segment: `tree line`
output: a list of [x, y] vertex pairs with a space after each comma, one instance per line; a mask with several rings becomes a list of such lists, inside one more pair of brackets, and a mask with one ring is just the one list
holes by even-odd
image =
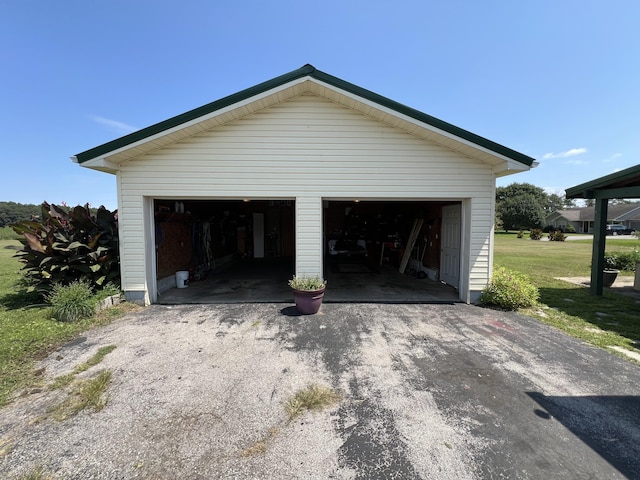
[[31, 219], [35, 217], [39, 217], [41, 212], [41, 205], [29, 204], [24, 204], [8, 201], [0, 202], [0, 228], [19, 222]]
[[[24, 221], [31, 220], [39, 220], [42, 214], [43, 205], [47, 205], [46, 201], [45, 203], [36, 205], [34, 204], [23, 204], [10, 201], [0, 201], [0, 228]], [[90, 208], [91, 213], [95, 215], [98, 209], [94, 208]], [[67, 204], [63, 204], [64, 208], [68, 208]]]
[[[557, 210], [576, 207], [575, 200], [567, 200], [564, 196], [546, 193], [542, 188], [526, 183], [514, 183], [507, 186], [496, 188], [496, 228], [511, 230], [538, 228], [545, 226], [545, 220], [547, 216]], [[0, 204], [0, 228], [23, 221], [37, 218], [41, 215], [42, 205], [24, 204], [4, 200]], [[629, 203], [625, 200], [619, 200], [616, 202]], [[96, 209], [90, 209], [95, 214]]]
[[[575, 201], [556, 194], [548, 194], [542, 188], [526, 183], [514, 183], [507, 186], [496, 188], [496, 228], [501, 228], [505, 230], [514, 230], [540, 228], [546, 227], [546, 217], [554, 211], [577, 207]], [[623, 199], [610, 200], [610, 204], [623, 203], [633, 203]], [[593, 200], [586, 200], [586, 206], [593, 206]]]

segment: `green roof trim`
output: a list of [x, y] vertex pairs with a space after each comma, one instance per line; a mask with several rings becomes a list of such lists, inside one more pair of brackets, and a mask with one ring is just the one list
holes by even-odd
[[519, 162], [527, 166], [532, 166], [534, 159], [516, 151], [434, 117], [318, 70], [311, 65], [307, 64], [300, 68], [218, 100], [194, 109], [75, 155], [75, 159], [79, 164], [104, 155], [214, 112], [293, 81], [305, 77], [310, 77], [385, 107], [463, 139], [501, 155]]
[[[593, 198], [591, 192], [595, 190], [608, 189], [612, 190], [624, 187], [635, 187], [640, 186], [640, 165], [637, 165], [593, 180], [567, 189], [565, 190], [566, 198]], [[631, 197], [609, 197], [612, 198], [633, 198]]]

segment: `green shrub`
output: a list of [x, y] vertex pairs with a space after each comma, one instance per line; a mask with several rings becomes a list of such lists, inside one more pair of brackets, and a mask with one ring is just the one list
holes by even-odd
[[636, 265], [640, 260], [640, 249], [635, 248], [631, 251], [621, 252], [607, 252], [604, 259], [606, 268], [619, 270], [634, 271], [636, 270]]
[[533, 240], [539, 240], [541, 239], [543, 235], [543, 231], [540, 229], [532, 229], [530, 232], [530, 238]]
[[24, 265], [25, 277], [33, 283], [38, 291], [45, 294], [49, 293], [54, 285], [65, 284], [82, 279], [87, 280], [96, 291], [109, 283], [118, 282], [120, 275], [116, 213], [101, 207], [93, 214], [88, 205], [71, 208], [50, 205], [46, 202], [42, 204], [42, 213], [38, 220], [25, 221], [12, 225], [13, 230], [20, 235], [23, 247], [16, 255]]
[[555, 230], [557, 231], [550, 232], [548, 236], [549, 241], [559, 241], [563, 242], [566, 240], [567, 236], [560, 230]]
[[81, 280], [74, 281], [67, 285], [58, 284], [53, 286], [51, 293], [46, 298], [52, 308], [52, 313], [55, 319], [64, 322], [72, 322], [91, 317], [95, 312], [96, 304], [91, 287], [88, 282]]
[[571, 224], [568, 224], [564, 230], [567, 233], [576, 233], [576, 230], [574, 225], [570, 223]]
[[539, 297], [539, 292], [537, 287], [531, 283], [530, 279], [526, 275], [500, 267], [494, 271], [492, 278], [485, 290], [481, 291], [480, 302], [486, 305], [496, 306], [508, 310], [516, 310], [519, 308], [532, 306], [536, 303]]
[[16, 240], [20, 239], [20, 236], [14, 232], [12, 228], [8, 226], [3, 226], [5, 227], [0, 227], [0, 240]]

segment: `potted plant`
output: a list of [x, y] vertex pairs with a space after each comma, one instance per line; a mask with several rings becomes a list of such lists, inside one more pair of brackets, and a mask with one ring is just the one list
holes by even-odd
[[603, 286], [609, 288], [613, 285], [620, 271], [616, 268], [618, 262], [617, 255], [612, 253], [613, 254], [605, 254], [605, 264], [603, 272]]
[[603, 271], [603, 286], [608, 288], [612, 286], [616, 279], [618, 274], [619, 274], [619, 270], [611, 268], [605, 268]]
[[322, 303], [326, 286], [326, 281], [318, 276], [306, 277], [308, 276], [294, 276], [288, 283], [293, 290], [294, 298], [297, 310], [304, 315], [317, 313]]

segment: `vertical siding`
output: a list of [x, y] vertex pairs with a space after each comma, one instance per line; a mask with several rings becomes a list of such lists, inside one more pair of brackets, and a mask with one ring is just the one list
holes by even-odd
[[123, 279], [125, 290], [144, 288], [153, 254], [145, 248], [144, 233], [143, 197], [182, 198], [295, 198], [297, 214], [296, 236], [297, 246], [297, 268], [299, 273], [320, 273], [322, 266], [322, 198], [444, 200], [470, 199], [470, 227], [468, 249], [470, 260], [465, 275], [469, 276], [469, 288], [483, 288], [488, 276], [490, 259], [488, 237], [493, 224], [492, 197], [494, 178], [491, 167], [320, 97], [304, 95], [123, 163], [118, 174], [122, 236], [124, 242]]

